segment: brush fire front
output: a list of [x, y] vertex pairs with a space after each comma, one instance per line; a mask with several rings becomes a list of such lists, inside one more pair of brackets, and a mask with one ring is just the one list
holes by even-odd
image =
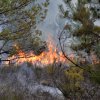
[[36, 52], [32, 51], [28, 52], [29, 53], [24, 52], [21, 50], [19, 50], [17, 55], [13, 55], [12, 57], [8, 57], [7, 60], [9, 60], [16, 64], [21, 64], [25, 62], [28, 62], [33, 64], [44, 65], [52, 64], [55, 62], [53, 61], [65, 63], [66, 61], [61, 51], [57, 51], [56, 46], [52, 44], [54, 43], [50, 42], [46, 44], [48, 45], [47, 46], [48, 50], [44, 50], [43, 51], [44, 47], [39, 49], [41, 51], [38, 55]]

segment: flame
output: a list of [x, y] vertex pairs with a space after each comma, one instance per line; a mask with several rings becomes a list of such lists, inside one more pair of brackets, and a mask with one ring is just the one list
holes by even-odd
[[[33, 51], [31, 51], [27, 53], [26, 53], [21, 50], [18, 51], [18, 54], [8, 58], [8, 60], [10, 60], [16, 63], [17, 64], [21, 64], [25, 62], [29, 62], [33, 64], [41, 65], [45, 65], [52, 64], [55, 62], [60, 62], [65, 63], [66, 61], [62, 53], [63, 52], [58, 51], [60, 52], [57, 52], [57, 49], [55, 45], [54, 46], [54, 41], [53, 43], [51, 39], [49, 39], [47, 40], [51, 42], [47, 42], [48, 46], [48, 51], [45, 51], [40, 54], [41, 55], [36, 56]], [[15, 45], [17, 49], [18, 49], [17, 45]]]
[[[66, 59], [60, 50], [59, 52], [55, 45], [55, 43], [56, 42], [52, 41], [51, 37], [49, 37], [47, 42], [48, 50], [49, 51], [45, 51], [43, 52], [39, 55], [38, 56], [34, 54], [34, 51], [31, 51], [27, 53], [22, 51], [23, 50], [20, 50], [17, 44], [14, 45], [16, 49], [17, 51], [18, 49], [18, 54], [16, 55], [11, 56], [13, 57], [8, 57], [7, 61], [8, 60], [9, 60], [16, 64], [20, 65], [21, 64], [25, 62], [28, 62], [34, 64], [32, 65], [37, 65], [42, 66], [52, 64], [55, 62], [57, 63], [59, 62], [67, 64], [71, 63], [67, 60]], [[93, 56], [91, 56], [92, 60], [92, 64], [95, 64], [100, 63], [99, 59], [98, 61], [97, 58], [94, 54], [90, 54]], [[75, 60], [75, 56], [73, 53], [68, 56], [73, 62]], [[85, 63], [84, 62], [86, 61], [81, 60], [81, 62]], [[6, 64], [9, 64], [9, 62], [6, 62]], [[77, 60], [79, 60], [78, 58]]]

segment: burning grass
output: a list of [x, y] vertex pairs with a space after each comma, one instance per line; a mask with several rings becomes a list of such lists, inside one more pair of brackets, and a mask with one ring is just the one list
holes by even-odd
[[[16, 54], [12, 56], [7, 58], [8, 61], [4, 63], [7, 65], [9, 64], [9, 60], [10, 62], [10, 63], [14, 64], [19, 65], [23, 64], [24, 62], [28, 62], [34, 65], [40, 66], [42, 67], [55, 63], [53, 62], [58, 63], [60, 62], [67, 65], [70, 64], [70, 60], [69, 62], [64, 56], [62, 52], [62, 51], [59, 50], [59, 48], [57, 48], [54, 41], [53, 42], [51, 38], [52, 37], [48, 38], [47, 45], [47, 50], [43, 50], [39, 55], [36, 55], [34, 51], [26, 52], [22, 50], [17, 46], [19, 45], [14, 45], [17, 51], [17, 54]], [[85, 58], [80, 57], [76, 58], [74, 54], [70, 54], [69, 57], [71, 60], [75, 62], [75, 63], [80, 62], [84, 64], [87, 62]], [[92, 53], [91, 56], [91, 60], [92, 58], [91, 63], [93, 64], [100, 63], [100, 62], [97, 58], [95, 54]]]
[[[53, 64], [54, 61], [59, 62], [65, 63], [66, 61], [61, 51], [58, 51], [56, 47], [53, 43], [54, 42], [48, 42], [48, 47], [47, 48], [49, 49], [43, 52], [39, 55], [35, 55], [34, 51], [31, 51], [27, 53], [28, 52], [23, 52], [22, 50], [18, 50], [18, 54], [16, 55], [11, 56], [13, 57], [8, 57], [7, 60], [13, 61], [12, 62], [17, 64], [21, 64], [25, 62], [29, 62], [33, 64], [34, 65], [35, 64], [43, 66], [46, 65]], [[16, 48], [18, 48], [17, 46]]]

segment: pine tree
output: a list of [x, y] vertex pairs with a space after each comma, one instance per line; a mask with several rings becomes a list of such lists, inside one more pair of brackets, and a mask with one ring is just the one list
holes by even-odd
[[72, 49], [77, 50], [83, 50], [89, 54], [90, 54], [91, 51], [94, 51], [96, 55], [98, 55], [99, 58], [100, 56], [99, 54], [100, 52], [98, 49], [100, 48], [100, 40], [99, 42], [100, 38], [100, 27], [95, 25], [94, 24], [94, 19], [92, 15], [91, 14], [90, 10], [83, 5], [82, 4], [78, 4], [81, 5], [78, 9], [78, 10], [74, 12], [73, 17], [74, 21], [79, 21], [80, 23], [80, 27], [73, 32], [73, 35], [77, 37], [80, 41], [80, 44], [72, 47], [74, 48]]
[[[44, 47], [45, 42], [42, 41], [40, 37], [42, 33], [42, 32], [37, 29], [37, 25], [42, 21], [45, 19], [47, 11], [47, 7], [49, 4], [49, 0], [45, 0], [47, 1], [41, 3], [41, 4], [36, 1], [38, 0], [0, 0], [0, 26], [2, 30], [1, 29], [0, 36], [0, 41], [4, 41], [2, 42], [3, 44], [1, 48], [0, 47], [0, 52], [8, 51], [10, 55], [11, 56], [17, 53], [18, 51], [15, 45], [19, 46], [18, 47], [18, 49], [20, 49], [25, 52], [32, 50], [36, 51], [37, 49], [38, 51], [40, 45], [41, 47], [41, 44], [44, 48], [45, 50], [45, 45]], [[37, 54], [39, 54], [38, 52]]]
[[[100, 73], [99, 67], [97, 66], [100, 66], [100, 26], [95, 25], [94, 22], [96, 20], [94, 16], [93, 17], [93, 13], [95, 12], [91, 11], [91, 9], [86, 6], [89, 1], [85, 0], [78, 0], [78, 2], [76, 6], [74, 7], [70, 2], [69, 4], [65, 2], [68, 7], [68, 4], [71, 12], [71, 15], [66, 17], [66, 19], [69, 18], [70, 20], [76, 24], [71, 23], [73, 24], [69, 25], [70, 24], [65, 25], [65, 26], [62, 32], [61, 33], [59, 38], [61, 49], [65, 57], [70, 61], [77, 67], [79, 67], [83, 69], [85, 70], [83, 71], [89, 72], [91, 79], [96, 80], [94, 81], [100, 84], [100, 75], [97, 73]], [[84, 56], [86, 61], [83, 65], [78, 63], [78, 62], [71, 61], [71, 59], [67, 57], [66, 52], [65, 54], [65, 49], [63, 48], [66, 48], [61, 46], [64, 46], [66, 42], [60, 42], [63, 40], [61, 39], [65, 39], [62, 41], [66, 41], [66, 35], [65, 38], [63, 38], [62, 38], [63, 34], [63, 32], [65, 36], [64, 30], [67, 30], [68, 33], [69, 31], [73, 39], [73, 44], [72, 42], [71, 48], [76, 52], [79, 57], [80, 57]], [[91, 53], [95, 53], [94, 54], [96, 57], [97, 55], [96, 62], [92, 63], [88, 62], [88, 58], [87, 60], [86, 57], [91, 57], [92, 60]], [[84, 53], [80, 56], [79, 52], [83, 52]], [[74, 40], [78, 40], [78, 41], [76, 44]], [[87, 55], [87, 56], [86, 55], [85, 57], [85, 52]], [[73, 28], [74, 26], [74, 30]], [[79, 59], [78, 60], [79, 62]]]

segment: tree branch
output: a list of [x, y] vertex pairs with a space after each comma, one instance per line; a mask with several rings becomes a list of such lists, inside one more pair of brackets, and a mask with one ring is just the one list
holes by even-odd
[[27, 2], [29, 3], [25, 2], [24, 3], [19, 5], [18, 7], [13, 7], [15, 8], [10, 9], [0, 12], [0, 14], [4, 14], [8, 12], [20, 9], [24, 7], [30, 3], [32, 2]]
[[[90, 73], [93, 73], [89, 70], [85, 68], [87, 67], [82, 67], [73, 61], [66, 55], [64, 50], [62, 46], [61, 39], [61, 37], [64, 31], [64, 27], [60, 34], [58, 40], [59, 38], [59, 42], [61, 50], [65, 58], [77, 67], [82, 68], [80, 69], [86, 70]], [[88, 65], [88, 67], [89, 67], [89, 66]]]

